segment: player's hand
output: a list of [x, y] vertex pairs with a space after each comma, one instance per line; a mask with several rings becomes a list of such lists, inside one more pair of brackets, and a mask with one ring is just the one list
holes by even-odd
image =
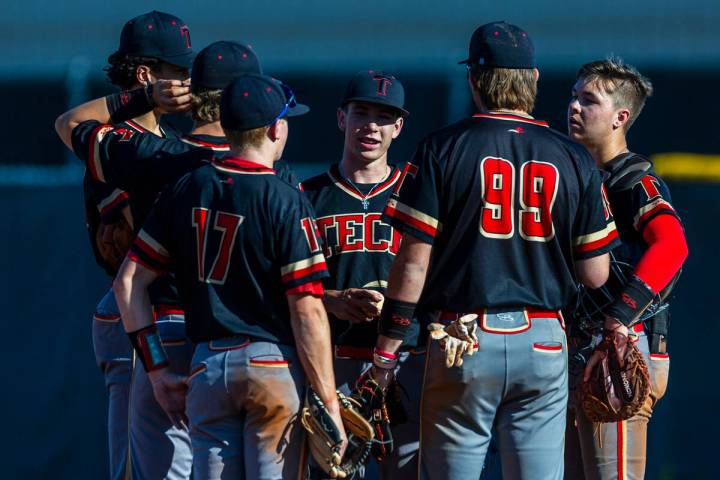
[[355, 323], [367, 322], [371, 321], [380, 314], [384, 300], [384, 296], [380, 293], [373, 290], [355, 288], [352, 288], [341, 291], [328, 290], [323, 300], [327, 311], [331, 313], [337, 318]]
[[446, 326], [440, 323], [432, 323], [427, 327], [433, 340], [439, 341], [441, 349], [445, 352], [446, 360], [446, 367], [459, 366], [463, 365], [463, 355], [471, 356], [477, 351], [478, 346], [476, 314], [469, 314], [463, 316]]
[[338, 429], [342, 438], [342, 442], [340, 446], [339, 454], [341, 458], [343, 457], [348, 445], [348, 440], [340, 412], [340, 407], [337, 398], [335, 398], [329, 402], [325, 403], [329, 415], [330, 415]]
[[147, 373], [150, 380], [153, 390], [156, 399], [174, 426], [179, 429], [187, 431], [189, 423], [185, 412], [186, 396], [187, 390], [186, 377], [171, 372], [166, 368]]
[[377, 367], [373, 365], [370, 367], [369, 374], [382, 390], [386, 392], [391, 383], [395, 380], [395, 369], [382, 369]]
[[189, 110], [191, 106], [192, 95], [190, 92], [190, 79], [181, 81], [179, 80], [158, 80], [153, 86], [153, 99], [156, 105], [156, 109], [164, 113], [174, 113], [185, 112]]

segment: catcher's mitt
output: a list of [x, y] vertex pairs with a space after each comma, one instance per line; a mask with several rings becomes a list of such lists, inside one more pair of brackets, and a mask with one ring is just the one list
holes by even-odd
[[594, 350], [601, 353], [601, 360], [597, 362], [592, 370], [588, 381], [584, 382], [579, 393], [581, 405], [588, 419], [594, 422], [615, 422], [628, 419], [638, 412], [649, 396], [651, 385], [647, 366], [641, 354], [633, 342], [628, 341], [628, 336], [615, 332], [606, 332], [602, 341]]
[[302, 411], [301, 418], [301, 423], [307, 432], [309, 448], [312, 455], [319, 467], [332, 478], [344, 478], [351, 477], [359, 467], [365, 463], [369, 454], [374, 436], [372, 425], [358, 412], [359, 404], [355, 398], [345, 396], [341, 392], [337, 392], [340, 408], [340, 412], [348, 439], [348, 446], [342, 459], [339, 453], [341, 441], [340, 431], [328, 412], [325, 405], [315, 392], [308, 388], [305, 406]]
[[95, 233], [95, 240], [98, 252], [103, 261], [115, 271], [118, 269], [131, 245], [133, 238], [133, 232], [128, 223], [124, 219], [114, 223], [108, 224], [100, 222]]

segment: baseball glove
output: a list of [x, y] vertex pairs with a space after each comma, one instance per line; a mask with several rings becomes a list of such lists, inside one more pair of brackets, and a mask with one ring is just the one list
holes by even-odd
[[357, 411], [360, 406], [356, 399], [344, 396], [341, 392], [337, 392], [340, 408], [340, 412], [348, 439], [348, 446], [342, 459], [339, 453], [341, 441], [340, 431], [329, 414], [325, 405], [315, 392], [308, 388], [305, 405], [301, 414], [301, 423], [307, 432], [309, 448], [314, 460], [321, 469], [332, 478], [344, 478], [351, 477], [359, 467], [365, 463], [370, 452], [374, 436], [372, 425]]
[[[372, 443], [371, 454], [379, 461], [381, 461], [393, 452], [393, 439], [391, 431], [391, 418], [389, 414], [389, 408], [386, 398], [386, 394], [371, 375], [369, 368], [357, 381], [355, 391], [351, 397], [357, 401], [361, 415], [368, 420], [372, 427], [374, 432], [374, 439]], [[396, 388], [396, 382], [393, 381], [388, 388], [388, 394]]]
[[104, 262], [111, 267], [114, 272], [118, 269], [131, 245], [133, 237], [133, 232], [128, 223], [124, 219], [117, 222], [108, 224], [100, 222], [95, 233], [95, 240], [98, 253]]
[[431, 338], [440, 342], [440, 345], [446, 356], [446, 367], [458, 366], [462, 365], [464, 355], [472, 355], [478, 350], [478, 339], [476, 334], [477, 328], [477, 314], [469, 314], [456, 319], [446, 326], [440, 323], [430, 323], [428, 326]]
[[579, 395], [580, 403], [588, 419], [594, 422], [615, 422], [628, 419], [638, 412], [649, 396], [651, 385], [647, 366], [641, 354], [634, 343], [629, 341], [627, 336], [617, 332], [606, 332], [602, 342], [596, 347], [595, 352], [600, 352], [600, 360], [592, 368], [589, 379], [583, 383]]

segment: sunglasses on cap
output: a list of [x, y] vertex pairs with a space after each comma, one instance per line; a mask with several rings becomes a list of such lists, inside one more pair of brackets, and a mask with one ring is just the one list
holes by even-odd
[[275, 79], [276, 83], [280, 86], [286, 99], [286, 102], [283, 109], [277, 117], [273, 120], [272, 124], [276, 123], [277, 121], [285, 116], [291, 108], [294, 108], [297, 104], [294, 93], [291, 88], [279, 80]]

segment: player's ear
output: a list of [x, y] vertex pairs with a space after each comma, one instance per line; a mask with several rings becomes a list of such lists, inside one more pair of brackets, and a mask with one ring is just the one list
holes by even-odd
[[337, 119], [338, 127], [340, 131], [344, 132], [346, 128], [346, 113], [345, 108], [341, 107], [337, 109]]
[[534, 80], [537, 82], [539, 78], [539, 70], [536, 68], [534, 68], [533, 71]]
[[404, 125], [404, 117], [400, 116], [396, 119], [394, 126], [393, 132], [392, 135], [392, 139], [394, 139], [398, 137], [399, 136]]
[[624, 108], [617, 111], [615, 115], [615, 118], [613, 122], [613, 129], [624, 128], [630, 120], [630, 113], [628, 109]]
[[154, 79], [152, 72], [149, 66], [144, 65], [140, 65], [136, 67], [135, 75], [137, 82], [141, 85], [146, 86], [151, 83], [153, 83]]

